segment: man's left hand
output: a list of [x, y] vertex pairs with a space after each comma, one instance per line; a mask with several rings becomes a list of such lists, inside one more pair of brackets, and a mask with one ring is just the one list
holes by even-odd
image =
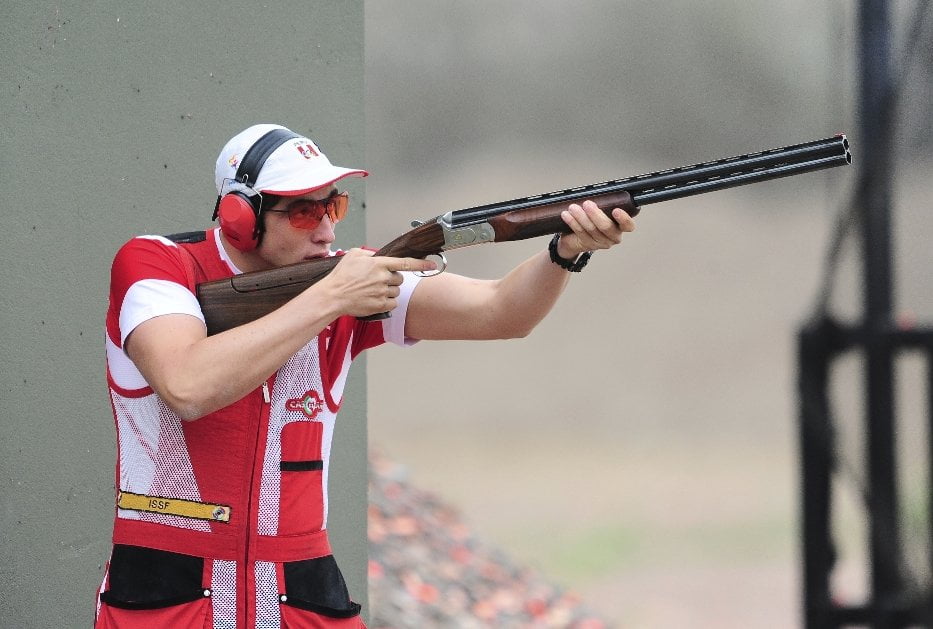
[[620, 243], [624, 233], [635, 231], [635, 220], [621, 208], [613, 208], [611, 219], [592, 201], [588, 200], [580, 204], [572, 204], [560, 216], [572, 230], [572, 234], [563, 235], [558, 242], [557, 253], [564, 259], [573, 260], [585, 251], [607, 249]]

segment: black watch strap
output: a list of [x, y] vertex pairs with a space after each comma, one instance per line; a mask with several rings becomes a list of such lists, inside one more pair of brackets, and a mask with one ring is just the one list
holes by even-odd
[[562, 257], [558, 254], [557, 249], [558, 244], [561, 234], [555, 234], [548, 245], [548, 249], [551, 262], [570, 272], [580, 272], [586, 265], [592, 255], [592, 251], [587, 251], [581, 254], [574, 260], [569, 260]]

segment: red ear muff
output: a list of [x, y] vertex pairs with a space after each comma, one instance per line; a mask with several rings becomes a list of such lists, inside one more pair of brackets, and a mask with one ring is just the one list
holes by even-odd
[[[258, 246], [260, 235], [257, 222], [261, 206], [261, 196], [256, 190], [256, 195], [251, 197], [239, 191], [233, 191], [217, 199], [214, 218], [219, 218], [221, 232], [236, 249], [246, 252], [251, 251]], [[287, 141], [301, 136], [285, 128], [275, 128], [263, 135], [249, 148], [239, 164], [234, 181], [248, 188], [252, 188], [257, 180], [260, 171], [266, 160], [276, 149]]]
[[256, 211], [246, 195], [236, 192], [231, 192], [222, 197], [219, 202], [217, 215], [222, 233], [234, 247], [241, 251], [251, 251], [257, 247], [258, 243], [256, 224]]

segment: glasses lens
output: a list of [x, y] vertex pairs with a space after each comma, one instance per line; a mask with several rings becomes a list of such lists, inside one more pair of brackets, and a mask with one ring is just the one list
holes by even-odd
[[343, 192], [332, 196], [327, 200], [328, 217], [335, 223], [343, 219], [346, 215], [348, 208], [348, 192]]
[[345, 217], [348, 207], [348, 193], [335, 193], [326, 199], [322, 200], [301, 199], [294, 202], [288, 206], [288, 213], [290, 224], [297, 228], [313, 230], [317, 228], [326, 213], [334, 224]]
[[318, 226], [325, 213], [325, 209], [323, 205], [320, 201], [303, 199], [294, 202], [288, 206], [288, 215], [291, 226], [303, 229], [313, 229]]

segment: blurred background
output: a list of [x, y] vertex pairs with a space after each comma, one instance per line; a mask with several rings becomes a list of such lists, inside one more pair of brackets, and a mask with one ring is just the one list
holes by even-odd
[[[409, 221], [482, 204], [848, 133], [856, 165], [647, 207], [621, 248], [595, 256], [554, 311], [527, 339], [493, 343], [422, 343], [412, 349], [373, 352], [368, 362], [370, 447], [404, 466], [412, 482], [453, 504], [482, 538], [582, 595], [586, 602], [619, 627], [789, 627], [801, 624], [799, 465], [795, 344], [798, 330], [823, 299], [842, 321], [859, 316], [862, 290], [857, 241], [844, 242], [832, 271], [827, 259], [832, 235], [854, 187], [859, 159], [856, 3], [840, 1], [662, 3], [631, 0], [459, 2], [444, 0], [384, 0], [366, 3], [367, 243], [378, 247], [408, 228]], [[928, 321], [933, 303], [929, 280], [933, 97], [929, 23], [917, 55], [907, 58], [907, 43], [922, 7], [920, 0], [891, 2], [894, 58], [904, 90], [895, 107], [896, 183], [893, 194], [895, 310], [903, 321]], [[838, 367], [834, 386], [842, 477], [838, 495], [840, 560], [832, 581], [837, 600], [857, 602], [865, 598], [864, 520], [859, 508], [862, 428], [860, 366], [856, 358]], [[926, 437], [922, 362], [907, 356], [898, 363], [899, 444], [911, 549], [926, 552]], [[465, 249], [449, 253], [450, 272], [496, 278], [546, 245], [545, 239]], [[914, 566], [917, 583], [929, 582], [929, 568]]]

